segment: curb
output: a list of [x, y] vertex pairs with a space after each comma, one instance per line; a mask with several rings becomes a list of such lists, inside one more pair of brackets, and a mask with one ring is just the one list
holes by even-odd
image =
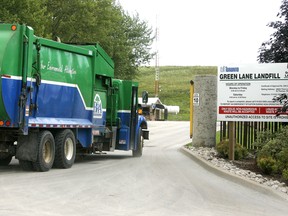
[[179, 151], [185, 155], [189, 157], [198, 164], [210, 172], [216, 175], [229, 180], [235, 183], [240, 184], [244, 186], [270, 196], [272, 196], [279, 199], [283, 199], [287, 201], [288, 201], [288, 196], [285, 194], [279, 191], [273, 189], [267, 186], [263, 185], [260, 184], [251, 180], [243, 178], [239, 176], [222, 169], [219, 168], [208, 162], [204, 159], [198, 156], [183, 146], [182, 146]]

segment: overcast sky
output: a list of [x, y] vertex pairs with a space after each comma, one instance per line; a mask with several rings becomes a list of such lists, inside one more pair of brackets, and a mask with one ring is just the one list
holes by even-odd
[[[267, 41], [274, 30], [266, 26], [269, 22], [278, 20], [276, 16], [279, 11], [282, 0], [116, 0], [122, 5], [123, 9], [131, 14], [138, 12], [141, 19], [146, 21], [155, 29], [157, 24], [159, 31], [159, 42], [157, 46], [159, 51], [159, 61], [160, 65], [173, 65], [182, 66], [205, 65], [212, 65], [257, 63], [258, 50], [262, 42]], [[155, 60], [152, 60], [151, 65], [155, 65]]]

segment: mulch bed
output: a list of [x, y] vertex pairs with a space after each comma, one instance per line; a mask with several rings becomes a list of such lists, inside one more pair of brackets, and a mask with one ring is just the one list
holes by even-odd
[[260, 174], [265, 177], [268, 178], [275, 180], [277, 180], [286, 184], [287, 187], [288, 185], [288, 181], [283, 180], [281, 176], [276, 174], [270, 175], [264, 174], [261, 169], [257, 166], [255, 158], [249, 158], [251, 159], [247, 159], [237, 160], [233, 161], [233, 164], [237, 167], [241, 169], [248, 170], [257, 174]]

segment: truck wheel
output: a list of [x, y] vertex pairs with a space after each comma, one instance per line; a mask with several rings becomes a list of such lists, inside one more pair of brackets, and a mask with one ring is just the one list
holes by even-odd
[[0, 159], [0, 166], [8, 166], [10, 163], [12, 159], [12, 155], [9, 155], [5, 157]]
[[55, 155], [54, 167], [61, 168], [71, 168], [74, 163], [76, 155], [76, 143], [74, 133], [69, 129], [65, 129], [67, 130], [63, 130], [56, 134], [55, 139], [56, 148]]
[[48, 130], [39, 132], [38, 141], [38, 150], [37, 161], [33, 163], [33, 165], [36, 171], [40, 171], [42, 172], [49, 171], [51, 168], [53, 164], [55, 156], [55, 145], [54, 138], [50, 131], [46, 131]]
[[140, 127], [138, 132], [137, 143], [136, 150], [132, 150], [132, 153], [133, 157], [141, 157], [142, 155], [144, 140], [142, 134], [142, 128]]
[[0, 166], [7, 166], [9, 165], [11, 161], [13, 156], [12, 155], [9, 151], [9, 147], [11, 143], [7, 142], [1, 142], [0, 145]]

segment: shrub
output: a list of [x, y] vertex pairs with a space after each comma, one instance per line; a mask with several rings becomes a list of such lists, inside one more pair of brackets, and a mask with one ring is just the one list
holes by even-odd
[[256, 147], [261, 149], [265, 144], [276, 137], [276, 133], [272, 133], [272, 131], [266, 130], [267, 131], [262, 131], [258, 133], [257, 134], [257, 138], [255, 142], [252, 144]]
[[220, 157], [224, 158], [228, 158], [229, 152], [229, 141], [223, 140], [216, 145], [216, 149]]
[[[227, 139], [225, 140], [223, 140], [216, 145], [216, 149], [220, 157], [224, 158], [228, 158], [229, 154], [229, 140]], [[247, 149], [243, 148], [238, 142], [235, 147], [235, 156], [234, 154], [235, 160], [239, 160], [244, 158], [246, 157], [248, 153]]]
[[288, 169], [288, 148], [286, 147], [287, 148], [282, 148], [280, 152], [275, 155], [275, 157], [277, 161], [277, 170], [279, 173], [283, 173], [283, 170]]
[[258, 148], [257, 151], [257, 165], [264, 173], [269, 174], [274, 173], [281, 174], [283, 178], [288, 180], [288, 127], [286, 126], [281, 129], [273, 134], [270, 132], [264, 132], [260, 133], [255, 143]]
[[287, 181], [288, 179], [288, 169], [284, 169], [282, 173], [282, 175], [283, 179]]
[[275, 160], [270, 156], [271, 157], [266, 157], [258, 158], [257, 161], [257, 166], [264, 172], [262, 173], [269, 174], [270, 174], [275, 171], [276, 167], [276, 160]]

